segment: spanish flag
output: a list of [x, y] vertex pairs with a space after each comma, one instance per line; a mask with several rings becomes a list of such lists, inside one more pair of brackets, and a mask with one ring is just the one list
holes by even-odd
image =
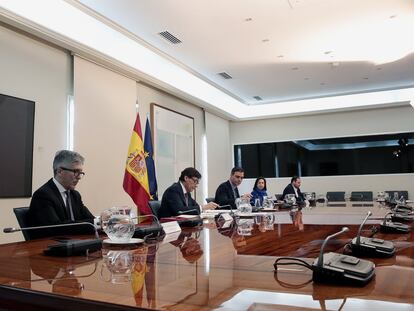
[[151, 213], [148, 203], [150, 197], [149, 188], [147, 167], [146, 165], [144, 148], [139, 114], [137, 114], [136, 120], [131, 137], [127, 158], [123, 184], [124, 189], [131, 197], [137, 206], [139, 215], [146, 215]]

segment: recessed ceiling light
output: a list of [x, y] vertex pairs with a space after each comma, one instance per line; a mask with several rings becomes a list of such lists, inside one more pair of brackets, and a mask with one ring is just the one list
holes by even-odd
[[333, 62], [331, 63], [332, 67], [337, 67], [341, 64], [338, 62]]
[[266, 38], [267, 39], [263, 39], [262, 42], [265, 43], [270, 41], [270, 40]]
[[388, 17], [391, 19], [396, 18], [398, 16], [396, 15], [392, 15]]
[[252, 21], [252, 18], [246, 18], [245, 21], [248, 22]]
[[300, 68], [296, 67], [292, 67], [291, 70], [298, 70]]
[[324, 54], [327, 55], [332, 53], [332, 51], [325, 51]]

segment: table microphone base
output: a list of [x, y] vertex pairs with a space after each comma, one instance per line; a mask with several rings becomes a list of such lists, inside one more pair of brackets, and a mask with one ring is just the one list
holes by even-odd
[[49, 245], [45, 251], [44, 249], [44, 254], [50, 256], [66, 257], [78, 255], [86, 255], [92, 252], [102, 249], [102, 241], [99, 239], [91, 239], [87, 240], [68, 240], [60, 242], [56, 244]]

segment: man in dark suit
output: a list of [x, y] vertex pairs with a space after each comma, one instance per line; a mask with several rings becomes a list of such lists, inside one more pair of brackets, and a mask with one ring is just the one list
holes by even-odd
[[[236, 209], [235, 199], [240, 198], [240, 195], [237, 187], [240, 185], [243, 180], [244, 176], [244, 169], [239, 167], [235, 167], [231, 170], [231, 174], [229, 180], [220, 184], [216, 191], [215, 198], [215, 202], [220, 206], [228, 206], [223, 209], [229, 209], [228, 205], [230, 205], [232, 209]], [[249, 193], [241, 196], [243, 198], [250, 199], [251, 195]]]
[[179, 216], [180, 214], [195, 215], [199, 215], [202, 209], [215, 209], [218, 205], [213, 202], [206, 204], [201, 208], [195, 200], [191, 196], [191, 192], [197, 188], [201, 175], [195, 168], [189, 167], [182, 171], [178, 182], [167, 188], [162, 197], [161, 206], [159, 212], [160, 218], [164, 217]]
[[305, 201], [304, 198], [304, 197], [300, 190], [301, 182], [301, 181], [300, 177], [296, 176], [293, 176], [291, 179], [291, 183], [286, 186], [284, 190], [282, 195], [282, 199], [284, 200], [286, 195], [290, 194], [294, 194], [296, 198], [296, 202], [301, 203]]
[[[75, 152], [66, 150], [61, 150], [56, 153], [53, 164], [54, 177], [36, 191], [34, 193], [30, 204], [29, 215], [31, 226], [39, 226], [63, 224], [68, 224], [76, 222], [89, 222], [93, 224], [94, 217], [83, 203], [79, 192], [75, 190], [76, 185], [85, 174], [83, 171], [84, 158], [79, 154]], [[56, 228], [32, 230], [30, 235], [36, 238], [58, 235], [85, 233], [90, 233], [94, 232], [93, 227], [86, 225], [71, 226]]]

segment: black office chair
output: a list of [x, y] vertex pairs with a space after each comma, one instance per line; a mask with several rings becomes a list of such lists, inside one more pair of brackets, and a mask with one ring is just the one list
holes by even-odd
[[[29, 207], [22, 207], [18, 208], [13, 208], [13, 211], [16, 217], [20, 228], [23, 228], [30, 227], [29, 222], [29, 218], [28, 220], [29, 214]], [[28, 231], [22, 231], [22, 233], [24, 237], [25, 240], [28, 241], [33, 239], [30, 234], [30, 231], [26, 230]]]
[[350, 200], [353, 201], [372, 202], [373, 200], [373, 192], [371, 191], [352, 191], [351, 194]]
[[281, 201], [283, 200], [283, 195], [281, 194], [275, 194], [275, 196], [276, 200]]
[[331, 192], [327, 192], [326, 197], [328, 202], [345, 202], [345, 192], [339, 191], [333, 191]]
[[389, 196], [389, 198], [394, 198], [394, 193], [398, 192], [398, 199], [401, 199], [399, 198], [404, 197], [405, 200], [409, 200], [408, 191], [404, 190], [405, 191], [385, 191]]
[[207, 197], [206, 200], [207, 203], [214, 202], [215, 198], [216, 197]]
[[149, 201], [148, 204], [154, 216], [155, 215], [158, 219], [159, 217], [159, 212], [161, 205], [161, 201], [155, 200], [151, 200], [153, 201]]

